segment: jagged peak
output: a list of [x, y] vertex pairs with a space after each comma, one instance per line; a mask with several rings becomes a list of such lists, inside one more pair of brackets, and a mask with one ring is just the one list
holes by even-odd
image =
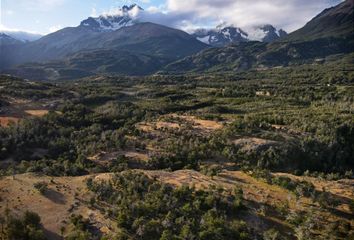
[[96, 31], [112, 31], [120, 29], [120, 28], [133, 25], [136, 21], [137, 16], [141, 10], [143, 12], [143, 8], [136, 4], [133, 4], [129, 6], [125, 5], [122, 7], [117, 9], [113, 9], [108, 12], [104, 13], [98, 17], [91, 17], [81, 22], [80, 26], [83, 27], [89, 28]]
[[240, 28], [229, 24], [223, 23], [212, 29], [197, 29], [193, 35], [197, 37], [200, 41], [216, 46], [220, 46], [231, 43], [235, 42], [256, 41], [270, 42], [282, 37], [286, 36], [287, 34], [284, 30], [275, 28], [272, 24], [267, 24], [249, 27], [244, 30]]
[[131, 4], [130, 6], [126, 5], [125, 5], [120, 9], [123, 11], [130, 11], [136, 7], [140, 10], [145, 10], [143, 8], [136, 4]]

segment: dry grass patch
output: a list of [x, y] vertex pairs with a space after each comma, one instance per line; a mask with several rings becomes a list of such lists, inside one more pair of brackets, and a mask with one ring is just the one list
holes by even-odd
[[5, 127], [6, 127], [12, 123], [18, 123], [20, 120], [20, 118], [12, 117], [0, 117], [0, 126]]
[[223, 126], [222, 122], [220, 122], [212, 120], [206, 120], [198, 119], [197, 117], [193, 116], [185, 116], [181, 115], [173, 114], [173, 117], [180, 118], [188, 121], [192, 123], [195, 128], [204, 130], [215, 131], [220, 129], [224, 127]]
[[160, 130], [165, 129], [183, 129], [183, 127], [188, 127], [188, 129], [195, 130], [202, 133], [209, 133], [223, 128], [223, 123], [218, 121], [206, 120], [199, 119], [194, 116], [186, 116], [174, 114], [163, 115], [159, 120], [152, 122], [144, 122], [137, 124], [137, 128], [144, 132], [155, 133]]
[[325, 191], [329, 193], [334, 197], [340, 202], [339, 206], [335, 208], [350, 215], [351, 213], [349, 206], [349, 200], [354, 201], [354, 180], [350, 179], [346, 179], [335, 181], [330, 181], [318, 178], [310, 177], [303, 177], [295, 176], [290, 174], [282, 173], [278, 173], [274, 175], [288, 177], [293, 180], [298, 181], [304, 181], [312, 183], [315, 187], [316, 191], [320, 192]]
[[[85, 218], [90, 219], [90, 222], [96, 223], [99, 229], [113, 229], [113, 224], [97, 210], [93, 210], [89, 208], [88, 203], [91, 196], [90, 192], [86, 189], [86, 179], [90, 176], [78, 177], [56, 177], [38, 176], [31, 174], [24, 174], [20, 175], [16, 175], [14, 179], [11, 177], [5, 177], [0, 180], [0, 193], [2, 201], [0, 203], [0, 215], [2, 215], [7, 207], [12, 210], [14, 214], [20, 214], [27, 210], [38, 213], [41, 218], [43, 226], [46, 230], [48, 239], [60, 239], [60, 228], [67, 225], [71, 214], [81, 214]], [[34, 183], [43, 182], [48, 184], [48, 189], [43, 195], [34, 187]]]
[[25, 110], [26, 113], [32, 116], [41, 117], [42, 117], [50, 112], [47, 110]]

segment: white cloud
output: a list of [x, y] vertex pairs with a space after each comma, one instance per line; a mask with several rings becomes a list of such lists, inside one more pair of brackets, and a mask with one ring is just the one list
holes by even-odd
[[96, 8], [94, 7], [92, 7], [90, 16], [93, 17], [98, 17]]
[[190, 18], [183, 20], [188, 20], [192, 22], [200, 21], [200, 19], [216, 22], [220, 22], [224, 21], [230, 24], [241, 27], [246, 27], [268, 23], [285, 29], [289, 31], [293, 31], [302, 26], [312, 18], [321, 12], [323, 9], [340, 2], [342, 0], [256, 0], [166, 0], [167, 11], [171, 13], [188, 14]]
[[[139, 20], [157, 23], [173, 27], [182, 29], [189, 32], [197, 28], [204, 27], [214, 27], [222, 23], [225, 23], [247, 29], [257, 25], [271, 24], [278, 28], [282, 28], [289, 32], [293, 31], [301, 27], [324, 9], [339, 3], [341, 0], [248, 0], [166, 0], [165, 4], [158, 6], [151, 6], [141, 12], [138, 8], [135, 8], [128, 14], [132, 17]], [[118, 9], [111, 9], [104, 15], [116, 15], [123, 14]]]
[[6, 10], [5, 13], [6, 15], [10, 16], [14, 14], [14, 11], [10, 10]]
[[50, 33], [55, 32], [63, 28], [61, 25], [56, 25], [51, 27], [50, 26], [49, 31]]
[[4, 25], [0, 23], [0, 31], [9, 32], [26, 32], [32, 34], [40, 34], [39, 32], [31, 31], [29, 31], [21, 29], [13, 28], [9, 28]]

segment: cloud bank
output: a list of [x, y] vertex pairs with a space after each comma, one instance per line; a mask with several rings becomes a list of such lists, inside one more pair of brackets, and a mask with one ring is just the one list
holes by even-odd
[[225, 23], [243, 28], [248, 28], [254, 26], [266, 24], [271, 24], [278, 28], [282, 28], [289, 32], [293, 31], [301, 27], [326, 8], [333, 6], [341, 2], [341, 0], [248, 0], [166, 0], [166, 4], [159, 6], [152, 6], [144, 11], [140, 11], [137, 9], [132, 9], [132, 16], [141, 20], [157, 23], [189, 31], [196, 28], [203, 27], [214, 27], [219, 24]]

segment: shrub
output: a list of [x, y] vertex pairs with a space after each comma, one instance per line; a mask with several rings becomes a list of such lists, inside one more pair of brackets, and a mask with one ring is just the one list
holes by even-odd
[[38, 190], [40, 194], [44, 195], [47, 192], [48, 188], [48, 184], [45, 182], [38, 182], [33, 184], [34, 188]]

